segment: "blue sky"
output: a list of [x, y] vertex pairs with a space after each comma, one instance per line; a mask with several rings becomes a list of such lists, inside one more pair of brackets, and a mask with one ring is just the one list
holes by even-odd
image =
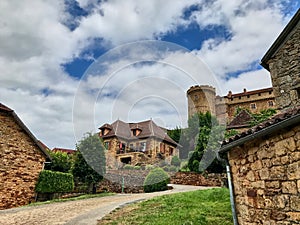
[[[105, 123], [110, 123], [119, 118], [125, 121], [137, 121], [151, 118], [162, 126], [170, 128], [177, 126], [186, 126], [187, 112], [185, 92], [192, 84], [207, 84], [216, 86], [218, 94], [224, 95], [229, 91], [240, 92], [245, 88], [252, 90], [271, 86], [270, 74], [259, 65], [260, 60], [273, 42], [300, 6], [299, 1], [289, 0], [237, 0], [233, 1], [219, 0], [210, 1], [204, 0], [157, 0], [149, 1], [129, 0], [119, 1], [77, 0], [71, 1], [29, 0], [31, 2], [3, 0], [0, 5], [1, 14], [0, 19], [0, 102], [14, 109], [34, 134], [51, 148], [56, 147], [74, 148], [76, 142], [81, 138], [82, 134], [89, 131], [96, 132], [98, 127]], [[155, 41], [149, 44], [147, 40]]]

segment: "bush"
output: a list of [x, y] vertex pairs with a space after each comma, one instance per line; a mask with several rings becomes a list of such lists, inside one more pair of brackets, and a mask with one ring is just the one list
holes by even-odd
[[40, 172], [39, 178], [36, 187], [36, 192], [43, 193], [54, 193], [65, 192], [69, 192], [73, 191], [74, 187], [73, 175], [68, 173], [56, 172], [48, 170], [44, 170]]
[[178, 167], [180, 166], [181, 162], [181, 161], [178, 156], [173, 156], [171, 161], [171, 165]]
[[146, 164], [145, 170], [152, 170], [156, 167], [154, 165], [148, 164], [147, 166]]
[[134, 166], [133, 169], [136, 170], [140, 170], [141, 168], [141, 166]]
[[169, 175], [162, 169], [160, 168], [156, 168], [152, 170], [151, 170], [144, 180], [144, 191], [147, 192], [151, 192], [167, 190], [168, 189], [167, 185], [170, 181]]
[[177, 172], [178, 171], [178, 167], [174, 166], [170, 166], [169, 168], [169, 172]]
[[123, 169], [128, 170], [133, 170], [134, 168], [135, 167], [129, 164], [125, 164], [127, 165], [124, 165]]

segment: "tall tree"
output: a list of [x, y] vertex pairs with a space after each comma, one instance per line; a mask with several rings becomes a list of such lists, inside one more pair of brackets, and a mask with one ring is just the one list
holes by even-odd
[[106, 164], [105, 157], [104, 148], [100, 139], [98, 135], [89, 133], [78, 143], [77, 148], [77, 152], [75, 158], [74, 165], [72, 170], [74, 178], [81, 182], [88, 184], [92, 189], [95, 193], [95, 188], [97, 183], [102, 180], [105, 173], [105, 168]]

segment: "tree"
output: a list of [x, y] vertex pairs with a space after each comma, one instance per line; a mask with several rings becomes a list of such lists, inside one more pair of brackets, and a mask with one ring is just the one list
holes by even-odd
[[172, 157], [171, 161], [171, 165], [178, 167], [180, 166], [181, 162], [178, 156], [176, 156], [176, 155]]
[[80, 182], [86, 183], [91, 189], [91, 186], [94, 194], [95, 192], [96, 183], [102, 180], [105, 173], [105, 166], [106, 166], [104, 148], [100, 139], [98, 135], [89, 133], [78, 143], [77, 148], [77, 152], [76, 152], [74, 164], [72, 172], [75, 178]]
[[195, 114], [190, 118], [188, 122], [189, 126], [188, 131], [193, 138], [194, 136], [195, 148], [188, 162], [188, 167], [191, 171], [198, 172], [206, 170], [209, 172], [223, 172], [225, 167], [225, 166], [216, 159], [216, 152], [220, 148], [220, 143], [223, 139], [223, 135], [225, 127], [218, 125], [217, 119], [208, 112], [206, 113], [199, 113]]
[[61, 152], [55, 152], [49, 151], [49, 155], [51, 156], [51, 163], [46, 164], [45, 167], [46, 170], [50, 170], [55, 171], [67, 173], [70, 172], [72, 165], [72, 159], [67, 153]]

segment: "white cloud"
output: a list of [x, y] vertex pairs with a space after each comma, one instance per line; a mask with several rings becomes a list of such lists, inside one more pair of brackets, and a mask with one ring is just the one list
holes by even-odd
[[[171, 52], [161, 56], [165, 63], [141, 66], [128, 65], [130, 59], [120, 57], [113, 61], [107, 60], [106, 75], [91, 77], [82, 83], [88, 88], [80, 96], [80, 108], [73, 107], [73, 101], [79, 82], [64, 71], [61, 65], [72, 60], [87, 53], [83, 51], [95, 44], [95, 37], [98, 44], [108, 49], [119, 44], [137, 40], [159, 38], [170, 32], [176, 32], [178, 28], [195, 21], [202, 27], [213, 24], [226, 26], [233, 37], [229, 40], [211, 39], [206, 42], [199, 51], [193, 51], [216, 72], [218, 76], [223, 78], [225, 73], [244, 69], [262, 56], [287, 21], [280, 11], [281, 3], [277, 0], [270, 6], [264, 1], [233, 1], [217, 0], [203, 7], [200, 12], [194, 12], [190, 20], [184, 20], [182, 16], [185, 8], [193, 4], [203, 4], [207, 1], [190, 0], [186, 1], [173, 0], [133, 1], [135, 0], [119, 1], [77, 0], [80, 6], [86, 9], [89, 14], [75, 19], [78, 26], [73, 31], [64, 25], [74, 18], [66, 11], [65, 1], [37, 0], [26, 1], [10, 0], [1, 0], [0, 5], [0, 102], [14, 109], [33, 133], [50, 147], [74, 147], [76, 139], [74, 139], [72, 109], [77, 117], [75, 131], [76, 135], [89, 131], [95, 131], [101, 123], [112, 121], [119, 103], [128, 106], [128, 118], [135, 119], [154, 117], [168, 126], [172, 126], [172, 121], [179, 121], [185, 119], [186, 109], [185, 91], [189, 86], [197, 83], [215, 85], [223, 90], [239, 91], [247, 84], [247, 89], [255, 89], [268, 85], [267, 72], [262, 70], [246, 73], [226, 81], [220, 79], [219, 84], [208, 69], [195, 59], [191, 60], [184, 52]], [[124, 93], [113, 102], [111, 96], [102, 99], [101, 105], [94, 97], [113, 72], [117, 72], [114, 77], [105, 84], [107, 93]], [[138, 56], [140, 60], [149, 58], [153, 54], [138, 48], [131, 57]], [[163, 104], [169, 110], [169, 114], [160, 110]], [[141, 95], [135, 96], [129, 90], [133, 90]], [[153, 80], [148, 86], [144, 79]], [[139, 80], [143, 84], [137, 86]], [[192, 78], [197, 77], [196, 83]], [[256, 84], [254, 80], [261, 80]], [[172, 81], [168, 85], [165, 81]], [[114, 68], [119, 68], [118, 73]], [[178, 108], [180, 113], [176, 114]]]

